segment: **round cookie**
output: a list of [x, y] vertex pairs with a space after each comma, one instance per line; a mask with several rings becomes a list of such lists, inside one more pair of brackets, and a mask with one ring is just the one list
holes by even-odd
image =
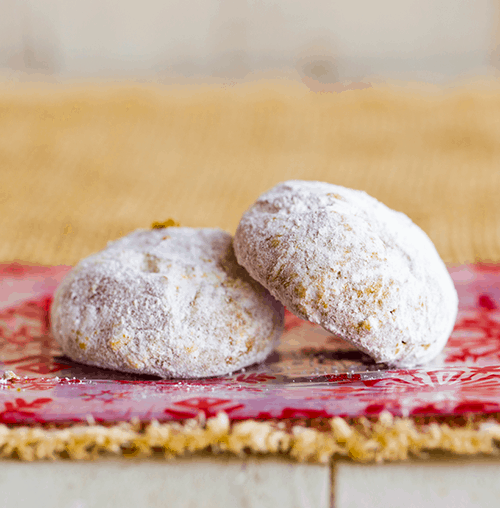
[[429, 361], [442, 350], [453, 328], [457, 313], [458, 297], [449, 273], [428, 236], [404, 214], [394, 211], [363, 192], [321, 182], [305, 181], [289, 181], [278, 185], [260, 197], [241, 219], [234, 240], [234, 249], [239, 263], [293, 313], [302, 318], [318, 324], [353, 344], [376, 360], [394, 366], [409, 367]]
[[56, 291], [51, 312], [52, 332], [65, 354], [77, 362], [127, 372], [180, 378], [203, 377], [226, 374], [265, 359], [272, 350], [283, 330], [283, 307], [236, 262], [230, 234], [216, 229], [171, 228], [138, 230], [108, 245], [104, 250], [81, 261], [65, 278]]

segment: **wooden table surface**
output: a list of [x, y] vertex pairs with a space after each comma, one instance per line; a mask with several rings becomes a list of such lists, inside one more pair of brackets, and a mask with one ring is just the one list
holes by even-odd
[[171, 217], [190, 227], [217, 227], [234, 232], [241, 214], [263, 191], [286, 179], [320, 180], [364, 190], [391, 207], [406, 213], [429, 234], [445, 262], [500, 261], [500, 86], [474, 83], [441, 89], [414, 84], [382, 85], [339, 93], [313, 93], [302, 83], [289, 80], [270, 80], [242, 84], [166, 86], [128, 82], [72, 84], [1, 84], [0, 94], [0, 261], [20, 260], [45, 264], [71, 264], [105, 246], [107, 242], [131, 231]]

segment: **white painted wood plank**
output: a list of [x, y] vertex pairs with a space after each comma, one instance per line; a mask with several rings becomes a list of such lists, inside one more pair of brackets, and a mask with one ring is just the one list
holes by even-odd
[[327, 508], [330, 504], [330, 471], [328, 466], [295, 463], [273, 459], [257, 459], [241, 460], [219, 457], [169, 461], [103, 460], [92, 462], [30, 462], [4, 461], [0, 463], [0, 507], [25, 508], [155, 508], [163, 507], [176, 508]]
[[345, 462], [337, 463], [334, 469], [334, 508], [426, 508], [431, 507], [448, 508], [488, 508], [500, 506], [500, 461], [473, 459], [453, 459], [446, 461], [396, 463], [392, 464], [367, 465]]

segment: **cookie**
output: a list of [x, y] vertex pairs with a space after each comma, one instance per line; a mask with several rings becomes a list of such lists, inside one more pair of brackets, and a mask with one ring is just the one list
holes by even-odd
[[76, 361], [90, 365], [133, 373], [157, 375], [166, 378], [196, 378], [226, 374], [265, 359], [272, 350], [283, 330], [283, 307], [235, 261], [231, 235], [218, 229], [160, 228], [151, 230], [138, 230], [110, 244], [102, 251], [83, 260], [70, 272], [57, 289], [51, 311], [51, 323], [53, 335], [67, 356]]
[[234, 240], [234, 248], [238, 262], [294, 314], [319, 325], [341, 337], [369, 355], [377, 362], [383, 362], [392, 366], [409, 367], [427, 362], [442, 350], [453, 328], [458, 308], [458, 297], [449, 273], [428, 236], [405, 215], [392, 210], [363, 192], [327, 183], [308, 181], [289, 181], [278, 185], [260, 197], [241, 219]]

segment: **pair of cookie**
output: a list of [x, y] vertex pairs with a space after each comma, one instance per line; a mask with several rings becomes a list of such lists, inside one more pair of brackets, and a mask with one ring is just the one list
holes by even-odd
[[278, 185], [260, 197], [242, 217], [234, 238], [221, 230], [170, 227], [136, 231], [108, 245], [106, 249], [81, 261], [64, 280], [56, 292], [52, 309], [52, 329], [54, 336], [69, 357], [82, 363], [129, 372], [181, 378], [221, 375], [264, 360], [275, 346], [283, 330], [284, 305], [297, 316], [320, 325], [350, 342], [379, 362], [406, 367], [423, 363], [435, 357], [445, 345], [456, 319], [458, 298], [449, 274], [429, 238], [406, 215], [391, 210], [365, 193], [322, 182], [290, 181]]

